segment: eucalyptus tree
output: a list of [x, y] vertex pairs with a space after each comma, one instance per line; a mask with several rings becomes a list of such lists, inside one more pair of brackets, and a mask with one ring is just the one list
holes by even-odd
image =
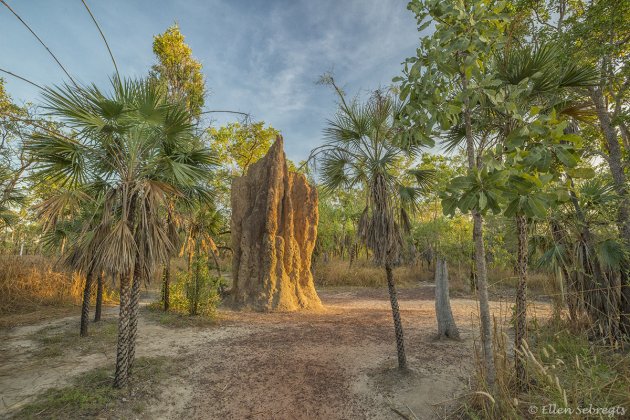
[[[453, 127], [458, 126], [463, 134], [470, 180], [480, 180], [488, 175], [482, 160], [492, 142], [481, 121], [479, 112], [481, 96], [495, 90], [498, 83], [494, 75], [485, 66], [504, 45], [509, 17], [505, 11], [506, 2], [494, 0], [443, 1], [439, 0], [411, 0], [407, 7], [416, 15], [419, 32], [432, 25], [432, 33], [421, 38], [416, 56], [405, 60], [403, 76], [393, 80], [401, 82], [400, 97], [407, 102], [404, 109], [403, 122], [426, 137], [444, 137]], [[487, 208], [500, 211], [496, 196], [478, 194], [470, 197], [470, 203], [466, 207], [473, 220], [474, 258], [479, 299], [485, 378], [489, 387], [494, 387], [495, 375], [490, 308], [488, 300], [486, 259], [483, 232], [483, 215]]]
[[400, 370], [407, 368], [403, 331], [393, 274], [393, 267], [397, 263], [402, 243], [402, 230], [408, 226], [409, 203], [417, 200], [431, 175], [431, 171], [417, 171], [413, 174], [417, 179], [419, 186], [407, 186], [400, 183], [400, 164], [411, 156], [415, 156], [423, 145], [414, 135], [407, 135], [395, 125], [402, 105], [389, 92], [378, 90], [374, 91], [367, 102], [361, 103], [356, 99], [348, 101], [344, 93], [336, 84], [332, 76], [326, 75], [320, 81], [331, 86], [339, 98], [338, 112], [323, 131], [327, 140], [324, 145], [314, 149], [309, 160], [313, 158], [319, 167], [322, 186], [325, 191], [358, 188], [364, 193], [365, 205], [358, 226], [359, 235], [373, 253], [374, 261], [385, 269], [396, 337], [398, 362]]
[[23, 176], [30, 166], [31, 162], [22, 149], [23, 142], [34, 129], [27, 122], [34, 118], [29, 107], [16, 105], [5, 89], [4, 80], [0, 77], [0, 227], [9, 227], [17, 223], [19, 218], [17, 210], [25, 204], [26, 197], [24, 193]]
[[192, 50], [189, 45], [185, 43], [185, 37], [181, 32], [178, 24], [173, 24], [162, 33], [154, 36], [153, 45], [153, 52], [157, 60], [156, 64], [152, 66], [150, 74], [152, 81], [160, 84], [165, 87], [168, 97], [174, 100], [184, 101], [191, 117], [200, 118], [205, 101], [206, 89], [201, 63], [193, 57]]
[[[120, 81], [114, 79], [110, 91], [103, 91], [94, 85], [47, 88], [44, 92], [45, 107], [51, 116], [63, 122], [66, 128], [63, 132], [37, 133], [27, 147], [35, 162], [35, 176], [43, 182], [57, 182], [65, 188], [92, 192], [82, 198], [99, 209], [84, 224], [67, 260], [75, 269], [104, 271], [120, 280], [120, 308], [115, 379], [114, 387], [124, 387], [131, 373], [134, 359], [140, 287], [167, 258], [177, 244], [177, 239], [163, 214], [172, 211], [167, 204], [171, 198], [182, 195], [182, 191], [204, 181], [215, 162], [211, 154], [196, 141], [190, 115], [184, 103], [170, 100], [161, 87], [145, 79]], [[48, 202], [52, 209], [58, 197], [51, 197]], [[54, 221], [56, 213], [50, 212], [47, 217]]]

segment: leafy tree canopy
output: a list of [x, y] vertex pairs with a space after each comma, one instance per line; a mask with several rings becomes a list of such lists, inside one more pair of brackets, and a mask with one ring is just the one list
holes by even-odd
[[173, 24], [164, 33], [154, 36], [153, 51], [159, 63], [152, 66], [151, 74], [152, 78], [167, 86], [169, 97], [185, 101], [186, 105], [193, 116], [197, 118], [201, 115], [206, 92], [204, 76], [201, 71], [202, 67], [201, 63], [192, 56], [192, 50], [189, 45], [185, 43], [185, 36], [181, 33], [178, 24]]

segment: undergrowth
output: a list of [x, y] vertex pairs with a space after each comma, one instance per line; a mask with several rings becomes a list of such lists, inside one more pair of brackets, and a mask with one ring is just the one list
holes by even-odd
[[90, 323], [87, 337], [79, 337], [77, 326], [74, 323], [70, 325], [64, 325], [57, 327], [51, 327], [36, 331], [28, 337], [30, 339], [39, 344], [34, 351], [35, 355], [41, 358], [48, 358], [61, 356], [70, 350], [78, 352], [81, 355], [91, 354], [105, 348], [112, 348], [116, 346], [117, 332], [117, 319], [114, 318], [110, 319], [105, 319], [97, 323]]
[[[495, 390], [479, 389], [463, 406], [461, 412], [465, 418], [493, 419], [552, 418], [630, 418], [630, 351], [598, 345], [589, 342], [586, 332], [570, 326], [566, 321], [555, 318], [535, 329], [530, 330], [529, 339], [520, 355], [526, 362], [528, 385], [525, 391], [517, 392], [512, 357], [509, 353], [508, 336], [500, 331], [495, 338], [497, 384]], [[477, 354], [477, 363], [480, 367], [481, 360]]]
[[129, 386], [124, 389], [116, 389], [112, 388], [114, 370], [112, 366], [95, 369], [80, 375], [75, 378], [69, 386], [49, 390], [38, 396], [36, 400], [23, 406], [21, 410], [14, 415], [14, 419], [67, 419], [108, 417], [108, 413], [127, 413], [121, 418], [133, 418], [137, 415], [142, 414], [146, 407], [146, 400], [152, 397], [160, 382], [176, 371], [178, 366], [176, 362], [165, 357], [155, 357], [153, 358], [137, 358], [134, 364], [134, 372]]
[[[29, 255], [28, 256], [0, 255], [0, 327], [8, 327], [23, 323], [28, 323], [46, 318], [48, 314], [53, 317], [65, 314], [64, 308], [72, 308], [81, 304], [85, 280], [83, 276], [64, 270], [52, 259], [46, 257]], [[106, 281], [103, 299], [105, 304], [113, 302], [117, 300], [114, 292], [110, 291], [110, 286]], [[96, 287], [92, 287], [92, 301], [95, 301]]]

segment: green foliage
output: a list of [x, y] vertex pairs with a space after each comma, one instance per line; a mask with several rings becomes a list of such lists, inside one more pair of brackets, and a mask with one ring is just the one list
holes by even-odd
[[153, 51], [158, 61], [151, 69], [151, 78], [166, 87], [169, 95], [172, 99], [184, 101], [192, 116], [198, 118], [201, 113], [204, 103], [204, 97], [206, 92], [204, 76], [201, 71], [202, 67], [200, 62], [193, 58], [191, 49], [185, 42], [185, 37], [181, 33], [178, 24], [173, 24], [164, 33], [154, 36]]
[[26, 148], [35, 164], [34, 179], [40, 183], [53, 183], [59, 187], [40, 207], [40, 218], [52, 229], [67, 213], [68, 199], [70, 195], [86, 217], [82, 220], [80, 233], [73, 242], [67, 261], [73, 268], [86, 270], [92, 267], [115, 274], [128, 275], [136, 261], [143, 261], [149, 269], [163, 263], [175, 247], [175, 239], [171, 227], [164, 223], [163, 212], [168, 211], [167, 200], [174, 196], [185, 197], [188, 190], [203, 191], [205, 181], [215, 161], [211, 153], [197, 142], [190, 121], [190, 114], [180, 102], [171, 102], [161, 88], [147, 80], [128, 80], [121, 82], [113, 81], [113, 91], [105, 93], [95, 86], [67, 86], [47, 89], [44, 93], [47, 107], [51, 114], [72, 126], [74, 130], [36, 132]]
[[193, 262], [193, 266], [190, 272], [185, 271], [181, 271], [176, 274], [176, 281], [170, 285], [170, 306], [172, 310], [182, 313], [186, 313], [192, 316], [198, 315], [207, 316], [213, 316], [216, 310], [216, 307], [220, 300], [218, 293], [219, 286], [223, 280], [210, 274], [206, 261], [202, 258], [196, 257]]
[[[416, 56], [406, 59], [402, 77], [393, 80], [402, 83], [400, 89], [400, 98], [406, 101], [404, 122], [413, 127], [417, 127], [425, 137], [430, 137], [450, 129], [459, 123], [466, 101], [475, 104], [480, 100], [480, 94], [482, 90], [493, 91], [496, 84], [495, 76], [487, 72], [487, 66], [496, 52], [505, 40], [504, 32], [510, 16], [505, 13], [506, 3], [502, 1], [469, 1], [465, 2], [430, 0], [412, 0], [407, 7], [415, 14], [420, 30], [434, 24], [434, 30], [431, 35], [422, 38]], [[463, 77], [469, 82], [465, 89], [459, 82]]]
[[[214, 174], [211, 183], [217, 194], [217, 200], [222, 208], [230, 208], [230, 197], [231, 179], [236, 176], [241, 176], [245, 174], [249, 166], [257, 161], [266, 154], [280, 132], [263, 121], [253, 122], [247, 122], [242, 124], [238, 122], [230, 123], [225, 126], [217, 128], [212, 127], [207, 130], [211, 141], [210, 148], [217, 157], [221, 165]], [[290, 170], [295, 168], [289, 161]]]
[[212, 140], [212, 148], [221, 161], [224, 168], [229, 171], [231, 176], [240, 176], [245, 174], [249, 166], [254, 163], [265, 155], [279, 134], [279, 131], [269, 125], [265, 127], [264, 121], [261, 121], [252, 123], [242, 124], [235, 122], [219, 128], [210, 128], [210, 133]]

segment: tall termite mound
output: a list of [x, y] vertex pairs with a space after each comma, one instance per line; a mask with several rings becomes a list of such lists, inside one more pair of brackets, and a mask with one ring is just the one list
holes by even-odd
[[233, 280], [232, 297], [238, 306], [264, 311], [289, 311], [321, 308], [321, 303], [315, 289], [311, 269], [311, 258], [317, 234], [318, 214], [318, 199], [316, 189], [308, 184], [305, 175], [288, 171], [283, 145], [283, 138], [279, 136], [266, 155], [248, 168], [247, 175], [237, 178], [232, 182], [231, 203], [232, 207], [231, 230], [233, 257], [232, 270]]

